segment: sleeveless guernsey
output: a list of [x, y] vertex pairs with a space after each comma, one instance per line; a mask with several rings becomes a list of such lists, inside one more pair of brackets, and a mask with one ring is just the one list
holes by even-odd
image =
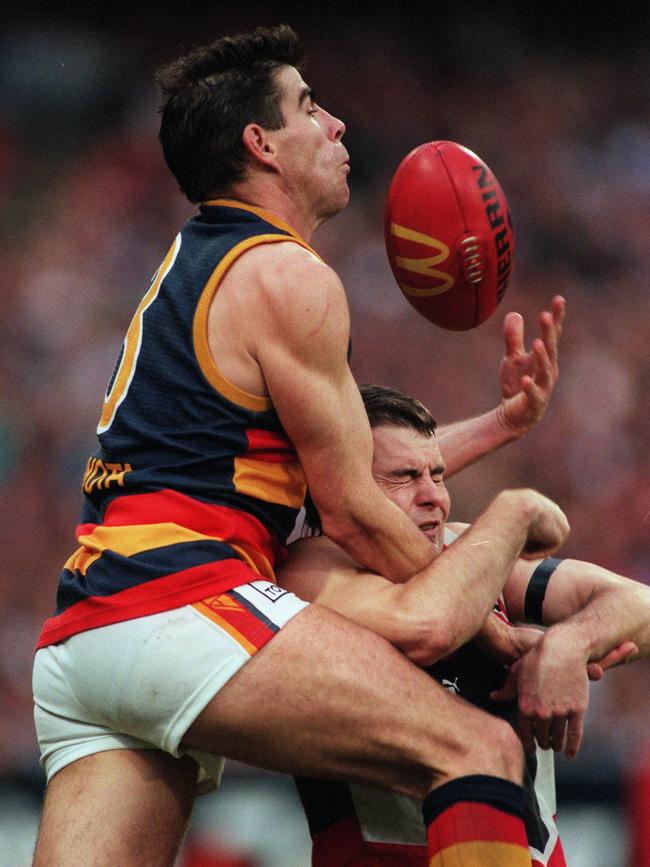
[[[45, 624], [37, 646], [55, 643], [81, 631], [182, 606], [262, 576], [274, 581], [273, 567], [286, 553], [284, 546], [304, 499], [306, 484], [301, 465], [269, 399], [242, 391], [222, 376], [208, 349], [208, 308], [226, 271], [240, 255], [255, 245], [291, 241], [310, 249], [288, 225], [266, 211], [226, 200], [204, 203], [198, 215], [185, 224], [155, 275], [131, 322], [106, 394], [98, 430], [100, 448], [88, 461], [83, 481], [84, 504], [76, 534], [79, 546], [60, 574], [56, 612]], [[242, 315], [254, 316], [252, 308]]]

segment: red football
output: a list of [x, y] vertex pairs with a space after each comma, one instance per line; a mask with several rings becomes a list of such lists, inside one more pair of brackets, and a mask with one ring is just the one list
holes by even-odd
[[515, 239], [507, 200], [494, 174], [478, 156], [464, 146], [448, 141], [434, 141], [420, 145], [407, 155], [398, 168], [389, 187], [385, 215], [385, 242], [392, 271], [405, 297], [416, 310], [433, 323], [451, 330], [468, 330], [484, 322], [495, 310], [506, 290], [513, 266]]

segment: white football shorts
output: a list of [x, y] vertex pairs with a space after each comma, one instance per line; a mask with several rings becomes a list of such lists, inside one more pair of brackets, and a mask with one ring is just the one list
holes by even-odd
[[193, 604], [83, 632], [57, 644], [42, 648], [36, 652], [33, 676], [36, 727], [42, 762], [48, 780], [65, 766], [85, 756], [114, 749], [160, 749], [178, 758], [186, 752], [196, 760], [202, 772], [198, 780], [220, 782], [224, 757], [180, 748], [184, 733], [219, 690], [281, 627], [309, 604], [267, 580], [257, 580]]

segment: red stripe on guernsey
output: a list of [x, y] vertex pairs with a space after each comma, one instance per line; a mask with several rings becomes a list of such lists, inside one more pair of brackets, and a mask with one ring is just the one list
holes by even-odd
[[297, 463], [299, 459], [297, 453], [286, 436], [279, 433], [261, 429], [251, 429], [245, 430], [248, 442], [248, 448], [244, 455], [253, 457], [258, 460], [274, 463]]
[[94, 628], [179, 607], [259, 578], [258, 574], [242, 561], [234, 558], [192, 567], [118, 592], [108, 596], [91, 596], [75, 604], [62, 613], [47, 620], [38, 641], [37, 648], [56, 643], [73, 634]]
[[[126, 526], [165, 523], [174, 523], [191, 530], [230, 543], [243, 543], [262, 553], [272, 565], [286, 557], [286, 550], [263, 524], [249, 513], [226, 506], [202, 502], [179, 492], [167, 489], [156, 492], [120, 496], [110, 502], [105, 511], [102, 526]], [[86, 524], [77, 526], [77, 536], [90, 534], [96, 525]]]
[[441, 813], [430, 827], [431, 831], [435, 826], [436, 844], [438, 852], [458, 843], [476, 841], [517, 843], [527, 849], [528, 845], [524, 825], [521, 818], [504, 812], [484, 803], [471, 801], [456, 803]]

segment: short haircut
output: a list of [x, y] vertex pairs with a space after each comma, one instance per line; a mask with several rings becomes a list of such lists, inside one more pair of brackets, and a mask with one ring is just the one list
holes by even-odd
[[371, 428], [387, 425], [411, 428], [424, 435], [433, 435], [436, 428], [436, 423], [430, 413], [420, 401], [394, 389], [376, 385], [360, 385], [360, 391], [369, 420]]
[[197, 48], [158, 70], [156, 80], [162, 92], [160, 140], [166, 162], [186, 197], [194, 203], [224, 194], [245, 175], [246, 154], [241, 134], [248, 123], [257, 123], [266, 129], [280, 129], [285, 123], [280, 107], [281, 94], [276, 81], [277, 72], [284, 66], [300, 67], [302, 52], [295, 32], [288, 25], [278, 25], [233, 36], [224, 36], [206, 46]]
[[[384, 425], [413, 429], [424, 436], [434, 436], [436, 427], [436, 423], [430, 413], [420, 401], [394, 389], [382, 386], [365, 384], [359, 387], [371, 428], [375, 428]], [[305, 501], [305, 526], [302, 535], [322, 535], [322, 527], [320, 516], [308, 489]]]

